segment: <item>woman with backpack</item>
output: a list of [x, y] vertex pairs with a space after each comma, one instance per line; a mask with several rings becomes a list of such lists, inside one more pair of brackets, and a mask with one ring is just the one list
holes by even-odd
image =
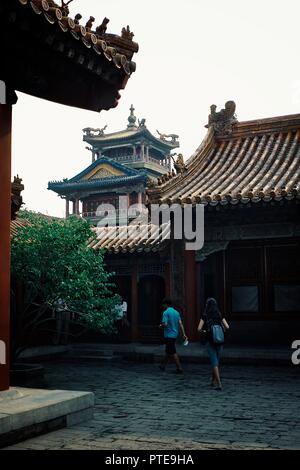
[[224, 330], [230, 329], [227, 322], [220, 312], [217, 302], [214, 298], [208, 298], [206, 302], [206, 306], [198, 326], [198, 332], [202, 334], [203, 341], [206, 347], [210, 360], [212, 368], [212, 375], [211, 386], [213, 386], [215, 390], [222, 390], [222, 386], [220, 378], [219, 365], [220, 359], [220, 355], [224, 341]]

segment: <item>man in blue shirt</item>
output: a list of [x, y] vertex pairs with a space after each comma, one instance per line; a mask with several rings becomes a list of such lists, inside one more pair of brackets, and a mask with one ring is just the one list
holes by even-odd
[[164, 299], [163, 304], [164, 311], [162, 321], [160, 327], [164, 329], [164, 336], [166, 348], [166, 353], [165, 358], [163, 362], [160, 366], [160, 370], [164, 370], [169, 360], [173, 358], [177, 367], [176, 372], [181, 373], [183, 372], [179, 358], [176, 352], [176, 348], [175, 344], [180, 332], [185, 340], [187, 339], [184, 328], [179, 312], [173, 308], [173, 304], [171, 299]]

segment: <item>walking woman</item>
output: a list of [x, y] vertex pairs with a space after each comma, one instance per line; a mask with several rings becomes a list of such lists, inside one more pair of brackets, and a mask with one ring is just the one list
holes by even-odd
[[217, 302], [214, 298], [208, 298], [206, 302], [206, 306], [198, 326], [198, 332], [204, 334], [206, 348], [209, 356], [212, 368], [212, 376], [211, 385], [217, 390], [222, 390], [219, 367], [221, 350], [222, 350], [222, 345], [224, 341], [224, 337], [223, 330], [229, 329], [229, 325], [219, 310]]

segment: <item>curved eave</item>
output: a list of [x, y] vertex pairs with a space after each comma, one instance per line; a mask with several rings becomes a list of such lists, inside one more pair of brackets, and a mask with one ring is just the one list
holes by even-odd
[[52, 7], [47, 0], [2, 0], [0, 6], [1, 23], [0, 34], [0, 51], [2, 59], [0, 73], [0, 79], [5, 81], [8, 87], [34, 96], [59, 103], [84, 109], [96, 111], [107, 110], [116, 106], [120, 97], [119, 90], [125, 88], [128, 79], [135, 68], [135, 64], [126, 58], [120, 61], [120, 55], [116, 49], [104, 46], [105, 42], [83, 26], [75, 24], [72, 18], [63, 15], [60, 8]]
[[170, 228], [169, 224], [164, 224], [160, 226], [154, 226], [150, 224], [138, 226], [98, 227], [92, 229], [96, 236], [90, 240], [89, 247], [98, 250], [103, 250], [108, 254], [125, 254], [158, 252], [164, 249], [170, 238]]
[[122, 132], [109, 134], [103, 136], [84, 136], [83, 140], [88, 143], [94, 147], [101, 149], [110, 146], [116, 146], [122, 143], [128, 142], [129, 144], [138, 142], [143, 137], [153, 144], [154, 146], [159, 148], [163, 152], [170, 151], [178, 147], [179, 147], [179, 141], [175, 144], [158, 139], [154, 136], [151, 133], [147, 128], [144, 129], [137, 129], [132, 131], [132, 135], [129, 130], [124, 130], [124, 135], [123, 137]]
[[92, 190], [106, 188], [110, 187], [115, 188], [121, 186], [134, 184], [139, 183], [146, 183], [148, 177], [144, 175], [136, 175], [134, 176], [130, 176], [119, 178], [120, 177], [110, 178], [96, 179], [88, 181], [82, 181], [70, 183], [50, 182], [48, 185], [48, 190], [51, 190], [59, 194], [63, 194], [75, 191]]
[[159, 198], [158, 201], [161, 204], [191, 204], [195, 206], [197, 204], [202, 204], [205, 206], [211, 206], [211, 207], [232, 205], [235, 206], [239, 204], [241, 205], [256, 204], [263, 202], [265, 203], [296, 200], [295, 201], [300, 200], [300, 188], [290, 192], [284, 190], [279, 190], [275, 193], [263, 193], [254, 195], [244, 194], [228, 194], [213, 196], [207, 195], [192, 197], [185, 197]]

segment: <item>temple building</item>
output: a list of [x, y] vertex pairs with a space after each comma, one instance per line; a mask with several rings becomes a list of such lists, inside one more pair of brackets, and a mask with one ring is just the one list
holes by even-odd
[[[145, 203], [147, 182], [151, 180], [152, 184], [161, 179], [170, 179], [175, 174], [172, 168], [172, 150], [179, 146], [177, 134], [163, 134], [158, 132], [159, 136], [155, 137], [147, 128], [145, 119], [137, 120], [131, 105], [127, 129], [118, 132], [110, 133], [105, 133], [106, 127], [99, 129], [87, 128], [83, 129], [84, 135], [83, 140], [88, 143], [92, 156], [92, 161], [90, 165], [77, 175], [70, 179], [66, 179], [49, 183], [48, 188], [66, 200], [66, 218], [70, 213], [70, 201], [73, 205], [72, 212], [85, 218], [96, 224], [102, 216], [97, 210], [101, 204], [109, 205], [117, 209], [119, 215], [131, 205]], [[80, 206], [80, 200], [82, 204], [82, 210]]]
[[185, 250], [185, 240], [174, 239], [170, 224], [163, 224], [157, 228], [155, 237], [144, 238], [145, 232], [149, 233], [150, 224], [128, 232], [128, 237], [122, 236], [122, 228], [112, 234], [112, 228], [102, 228], [97, 230], [97, 241], [92, 243], [93, 249], [105, 248], [108, 266], [116, 273], [115, 279], [121, 294], [129, 303], [129, 317], [132, 340], [157, 341], [160, 335], [158, 324], [160, 320], [162, 298], [169, 294], [183, 314], [187, 334], [191, 340], [197, 340], [196, 328], [207, 297], [212, 296], [217, 299], [221, 309], [231, 325], [229, 340], [240, 344], [283, 345], [290, 347], [300, 326], [300, 114], [239, 122], [235, 115], [235, 102], [229, 101], [221, 111], [217, 112], [213, 104], [207, 126], [208, 130], [204, 140], [176, 176], [160, 180], [158, 185], [149, 187], [147, 191], [148, 203], [179, 204], [182, 208], [188, 203], [195, 211], [197, 203], [204, 205], [205, 218], [204, 223], [205, 237], [204, 246], [199, 250]]

